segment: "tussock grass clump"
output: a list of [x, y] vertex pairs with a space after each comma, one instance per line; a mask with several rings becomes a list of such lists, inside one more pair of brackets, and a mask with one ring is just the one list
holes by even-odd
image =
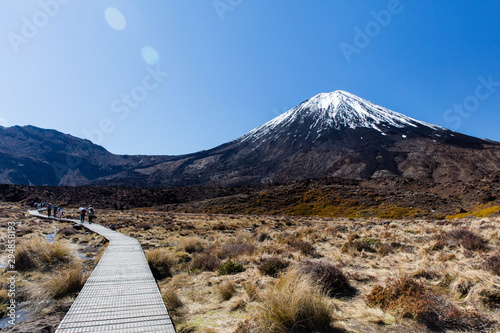
[[347, 277], [340, 268], [326, 261], [305, 261], [300, 264], [301, 272], [311, 277], [313, 281], [321, 285], [328, 294], [328, 295], [333, 297], [339, 295], [352, 294], [352, 288]]
[[216, 291], [218, 295], [222, 301], [226, 301], [230, 299], [235, 295], [236, 291], [235, 284], [231, 281], [227, 280], [220, 284], [220, 285], [216, 286]]
[[381, 256], [386, 256], [392, 253], [396, 252], [396, 250], [401, 249], [403, 246], [404, 245], [399, 242], [389, 242], [391, 243], [387, 243], [381, 244], [378, 248], [377, 253]]
[[164, 302], [166, 306], [169, 311], [176, 311], [184, 307], [184, 303], [180, 298], [176, 291], [172, 288], [169, 288], [161, 294]]
[[61, 234], [65, 236], [71, 236], [79, 233], [79, 231], [72, 227], [65, 227], [58, 231], [58, 234]]
[[217, 231], [223, 231], [228, 230], [228, 227], [225, 225], [221, 223], [219, 223], [215, 225], [212, 228], [212, 230]]
[[244, 286], [244, 288], [250, 302], [253, 301], [258, 300], [258, 288], [254, 282], [246, 282]]
[[[283, 333], [316, 332], [331, 329], [331, 324], [333, 320], [332, 313], [332, 308], [325, 298], [324, 294], [320, 288], [296, 270], [290, 270], [275, 281], [276, 282], [264, 290], [259, 297], [262, 302], [257, 310], [254, 327], [256, 332]], [[252, 330], [246, 329], [247, 333]]]
[[2, 318], [8, 315], [9, 311], [8, 307], [9, 303], [9, 299], [7, 290], [2, 288], [1, 290], [0, 288], [0, 318]]
[[83, 287], [88, 277], [88, 275], [84, 273], [81, 262], [75, 262], [73, 265], [66, 267], [56, 273], [46, 277], [42, 285], [42, 289], [46, 296], [55, 299], [59, 299], [71, 294], [79, 292]]
[[247, 304], [245, 300], [243, 298], [239, 297], [236, 297], [238, 298], [234, 298], [228, 305], [228, 308], [227, 308], [229, 312], [232, 312], [243, 309], [245, 308]]
[[267, 232], [262, 232], [257, 235], [256, 240], [259, 242], [263, 242], [267, 240], [272, 240], [272, 236]]
[[307, 255], [312, 256], [316, 254], [316, 249], [310, 242], [299, 239], [292, 236], [289, 236], [284, 239], [284, 242], [292, 248], [298, 250], [305, 255]]
[[233, 258], [247, 253], [251, 253], [255, 250], [255, 246], [252, 245], [247, 243], [231, 243], [229, 244], [224, 244], [221, 248], [220, 253], [219, 255], [223, 258], [228, 258], [226, 257]]
[[179, 245], [180, 245], [181, 250], [182, 249], [186, 252], [191, 254], [195, 253], [199, 253], [203, 251], [204, 249], [204, 245], [200, 238], [192, 237], [187, 237], [182, 240]]
[[27, 241], [24, 241], [17, 246], [15, 253], [16, 269], [20, 271], [26, 271], [35, 269], [43, 271], [47, 270], [55, 265], [70, 264], [74, 259], [74, 258], [68, 245], [60, 240], [50, 244], [46, 239], [35, 238]]
[[219, 266], [217, 270], [219, 275], [231, 275], [243, 272], [245, 269], [242, 264], [238, 262], [234, 262], [230, 260]]
[[137, 225], [137, 229], [141, 229], [145, 231], [152, 229], [152, 225], [150, 223], [144, 222], [142, 222]]
[[488, 257], [486, 260], [485, 260], [483, 265], [485, 270], [489, 271], [494, 274], [496, 275], [500, 275], [500, 256], [499, 254]]
[[361, 238], [356, 234], [351, 234], [348, 238], [347, 242], [343, 244], [341, 249], [342, 253], [353, 252], [373, 252], [371, 253], [377, 252], [377, 249], [383, 244], [380, 240], [372, 238]]
[[271, 257], [263, 260], [261, 262], [259, 266], [259, 270], [262, 274], [267, 275], [273, 277], [277, 277], [280, 273], [288, 268], [290, 264], [290, 262], [278, 257]]
[[467, 229], [463, 228], [457, 228], [447, 233], [446, 235], [453, 240], [457, 242], [467, 250], [472, 251], [483, 251], [487, 249], [487, 242], [479, 235]]
[[205, 253], [201, 253], [193, 258], [190, 265], [191, 269], [197, 269], [207, 271], [215, 271], [220, 265], [220, 260], [216, 256], [209, 254]]
[[0, 290], [0, 304], [7, 303], [9, 300], [8, 293], [6, 289], [2, 288]]
[[399, 277], [388, 281], [384, 287], [380, 286], [375, 286], [366, 298], [369, 305], [378, 306], [385, 310], [391, 311], [396, 313], [403, 318], [412, 318], [421, 323], [434, 330], [443, 330], [448, 329], [481, 331], [486, 329], [491, 326], [491, 322], [486, 316], [475, 310], [465, 310], [457, 308], [449, 302], [409, 276], [407, 275], [400, 275]]
[[161, 249], [154, 249], [147, 252], [146, 257], [148, 263], [152, 273], [156, 280], [160, 280], [171, 276], [171, 271], [174, 261], [171, 254], [167, 250], [159, 248]]

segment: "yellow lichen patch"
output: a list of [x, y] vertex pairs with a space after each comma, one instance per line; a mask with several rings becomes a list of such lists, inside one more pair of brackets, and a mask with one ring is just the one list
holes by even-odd
[[464, 218], [468, 216], [472, 216], [482, 218], [489, 217], [496, 213], [500, 212], [500, 206], [488, 204], [484, 204], [486, 205], [480, 205], [476, 207], [476, 208], [469, 212], [461, 213], [454, 215], [449, 215], [445, 217], [448, 219], [453, 219]]

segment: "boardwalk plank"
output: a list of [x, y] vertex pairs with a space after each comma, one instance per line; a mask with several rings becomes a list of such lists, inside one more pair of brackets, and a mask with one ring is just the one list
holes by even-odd
[[[66, 315], [57, 329], [55, 333], [114, 332], [140, 332], [175, 333], [175, 329], [161, 296], [159, 289], [148, 265], [142, 248], [137, 240], [96, 224], [82, 223], [84, 227], [97, 233], [109, 240], [109, 246]], [[28, 211], [31, 215], [43, 218], [49, 218], [36, 211]], [[79, 220], [63, 219], [65, 221], [80, 224]]]

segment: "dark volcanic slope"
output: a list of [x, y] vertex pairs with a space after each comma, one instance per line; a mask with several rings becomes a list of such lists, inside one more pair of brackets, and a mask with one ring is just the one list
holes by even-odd
[[151, 186], [161, 186], [207, 184], [220, 184], [233, 185], [249, 183], [262, 183], [289, 182], [308, 178], [335, 177], [358, 179], [385, 176], [401, 176], [425, 181], [446, 183], [450, 182], [492, 179], [500, 173], [500, 144], [471, 137], [413, 119], [381, 107], [348, 93], [338, 91], [328, 94], [320, 94], [232, 142], [208, 151], [174, 158], [161, 164], [145, 168], [138, 168], [99, 180], [99, 184], [122, 184], [127, 179], [135, 185], [146, 182]]
[[167, 159], [168, 157], [122, 156], [112, 154], [100, 146], [93, 144], [89, 141], [81, 139], [53, 130], [48, 130], [30, 126], [15, 126], [7, 128], [0, 127], [0, 183], [32, 185], [81, 185], [90, 183], [97, 178], [118, 173], [125, 170], [157, 163]]
[[356, 179], [365, 179], [390, 176], [399, 176], [434, 183], [449, 183], [483, 181], [494, 181], [500, 174], [500, 143], [475, 138], [416, 120], [384, 108], [349, 93], [338, 91], [330, 93], [317, 95], [278, 117], [235, 140], [210, 150], [182, 156], [122, 156], [114, 155], [88, 141], [75, 138], [58, 132], [28, 127], [0, 128], [0, 182], [17, 184], [80, 185], [117, 185], [139, 187], [157, 187], [213, 184], [226, 185], [284, 183], [310, 178], [333, 177]]

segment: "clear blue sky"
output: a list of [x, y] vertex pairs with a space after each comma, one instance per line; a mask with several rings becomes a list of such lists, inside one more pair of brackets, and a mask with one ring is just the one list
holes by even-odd
[[94, 0], [28, 0], [18, 1], [0, 0], [0, 126], [31, 125], [54, 129], [80, 137], [87, 136], [114, 153], [139, 154], [182, 154], [208, 149], [238, 137], [320, 92], [345, 90], [406, 115], [468, 134], [500, 141], [500, 1], [445, 1], [293, 0], [156, 0], [138, 1]]

